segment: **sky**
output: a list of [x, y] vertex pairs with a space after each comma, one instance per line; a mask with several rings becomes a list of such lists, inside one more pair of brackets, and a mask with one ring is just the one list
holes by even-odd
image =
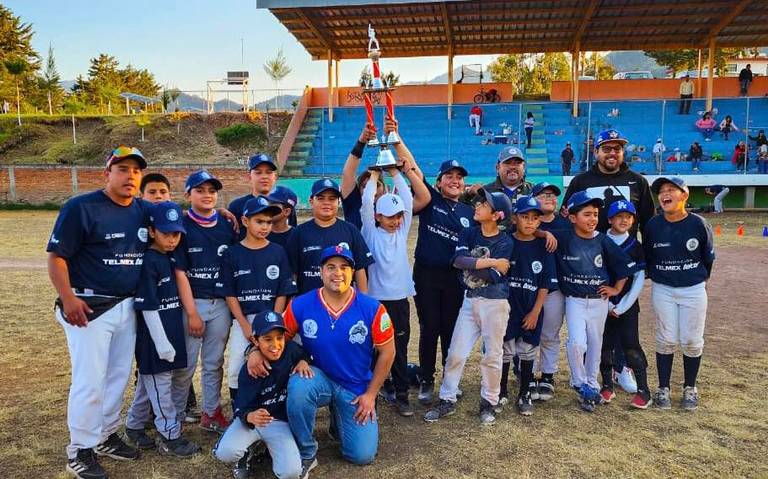
[[[162, 86], [178, 88], [185, 91], [205, 91], [207, 81], [225, 78], [227, 70], [249, 70], [251, 89], [272, 89], [274, 85], [264, 72], [263, 64], [282, 48], [293, 71], [280, 85], [280, 90], [301, 89], [306, 85], [325, 86], [327, 81], [327, 61], [314, 61], [299, 43], [268, 10], [256, 9], [256, 0], [2, 0], [3, 4], [26, 23], [31, 23], [35, 32], [32, 45], [45, 59], [49, 44], [53, 46], [57, 66], [62, 80], [73, 80], [80, 74], [86, 74], [90, 59], [103, 52], [115, 56], [122, 66], [131, 63], [134, 67], [148, 69]], [[381, 60], [382, 70], [398, 73], [402, 83], [428, 80], [447, 72], [447, 57], [392, 59], [386, 58], [386, 45], [382, 44], [385, 56]], [[348, 60], [340, 63], [340, 82], [342, 86], [356, 85], [360, 72], [369, 60]], [[494, 56], [463, 56], [454, 58], [454, 66], [482, 63], [486, 67]]]

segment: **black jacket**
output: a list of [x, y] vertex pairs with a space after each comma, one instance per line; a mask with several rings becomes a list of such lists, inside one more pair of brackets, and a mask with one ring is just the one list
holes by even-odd
[[739, 76], [739, 81], [743, 81], [746, 80], [751, 82], [753, 79], [753, 73], [749, 70], [745, 68], [740, 71]]
[[606, 232], [609, 227], [606, 210], [610, 203], [622, 199], [628, 199], [635, 205], [638, 215], [637, 221], [631, 233], [636, 233], [639, 225], [640, 232], [648, 220], [654, 215], [654, 204], [648, 181], [641, 175], [629, 169], [625, 162], [616, 174], [606, 174], [600, 171], [596, 163], [589, 171], [576, 175], [569, 184], [562, 203], [567, 206], [568, 199], [575, 193], [584, 190], [590, 190], [593, 196], [604, 198], [605, 207], [601, 209], [597, 231]]

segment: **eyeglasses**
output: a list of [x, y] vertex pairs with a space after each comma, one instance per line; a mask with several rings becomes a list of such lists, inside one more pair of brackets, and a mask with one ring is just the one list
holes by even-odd
[[615, 152], [617, 153], [623, 150], [623, 146], [619, 145], [614, 146], [606, 145], [601, 145], [599, 149], [605, 153]]
[[549, 199], [553, 199], [557, 198], [558, 195], [557, 195], [553, 193], [544, 192], [546, 193], [541, 193], [536, 196], [537, 198], [541, 197], [542, 198]]

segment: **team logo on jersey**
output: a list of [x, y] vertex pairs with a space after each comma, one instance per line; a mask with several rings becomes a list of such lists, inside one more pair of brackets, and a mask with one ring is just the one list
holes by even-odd
[[276, 265], [271, 265], [266, 268], [266, 275], [268, 279], [273, 280], [278, 278], [280, 274], [280, 268]]
[[381, 332], [384, 332], [391, 328], [392, 324], [391, 323], [391, 319], [388, 313], [384, 313], [381, 317], [380, 321], [380, 325], [379, 328]]
[[174, 209], [169, 209], [166, 213], [166, 218], [170, 221], [174, 221], [174, 222], [178, 220], [178, 214], [176, 210]]
[[693, 251], [697, 249], [699, 245], [699, 243], [698, 239], [694, 238], [690, 238], [686, 243], [686, 247], [689, 251]]
[[228, 248], [228, 245], [220, 245], [217, 250], [217, 255], [221, 257]]
[[312, 319], [307, 319], [302, 323], [303, 336], [307, 338], [313, 339], [317, 339], [317, 334], [318, 328], [317, 323]]
[[599, 268], [601, 268], [603, 265], [603, 260], [602, 255], [598, 254], [594, 259], [594, 265]]
[[543, 267], [541, 262], [537, 261], [533, 261], [531, 264], [532, 271], [536, 274], [540, 273], [542, 271]]
[[148, 240], [148, 232], [147, 228], [138, 228], [137, 235], [140, 241], [146, 243]]
[[340, 242], [338, 245], [338, 246], [343, 248], [350, 249], [350, 247], [348, 243], [344, 242]]
[[463, 227], [467, 228], [471, 225], [470, 224], [469, 220], [465, 217], [461, 217], [460, 219], [460, 223], [461, 223]]
[[273, 312], [269, 312], [266, 316], [266, 321], [272, 323], [277, 321], [277, 315]]
[[360, 320], [354, 325], [350, 328], [349, 333], [349, 342], [353, 344], [363, 344], [368, 334], [368, 329], [362, 320]]

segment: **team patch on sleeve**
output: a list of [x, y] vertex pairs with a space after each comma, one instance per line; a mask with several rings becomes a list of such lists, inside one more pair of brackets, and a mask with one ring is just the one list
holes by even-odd
[[394, 329], [392, 325], [391, 319], [384, 306], [380, 305], [378, 310], [374, 318], [372, 330], [373, 345], [382, 345], [391, 340], [394, 336]]

